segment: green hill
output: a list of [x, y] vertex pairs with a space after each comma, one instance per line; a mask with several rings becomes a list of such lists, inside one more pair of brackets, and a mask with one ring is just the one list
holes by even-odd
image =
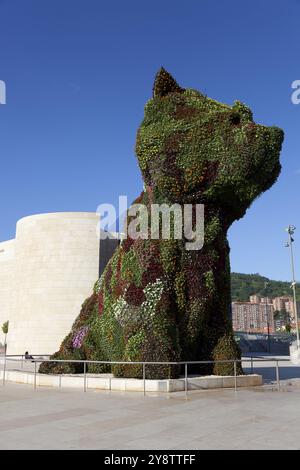
[[[250, 295], [255, 294], [262, 296], [274, 297], [281, 296], [288, 296], [292, 297], [293, 292], [292, 291], [290, 282], [279, 281], [271, 280], [266, 277], [259, 275], [258, 273], [254, 274], [231, 273], [231, 279], [232, 301], [248, 301]], [[300, 300], [300, 285], [297, 285], [296, 291], [297, 295], [297, 300]]]

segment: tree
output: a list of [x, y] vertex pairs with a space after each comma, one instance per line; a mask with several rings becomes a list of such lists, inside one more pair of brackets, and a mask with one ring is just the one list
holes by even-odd
[[274, 313], [274, 319], [277, 320], [277, 319], [280, 320], [281, 318], [280, 312], [279, 310], [275, 310]]
[[6, 353], [7, 345], [6, 339], [9, 328], [9, 321], [7, 321], [3, 323], [2, 327], [2, 331], [4, 334], [5, 335], [4, 346], [5, 353]]
[[[255, 294], [266, 297], [265, 283], [269, 283], [268, 284], [267, 296], [272, 298], [280, 296], [291, 296], [290, 282], [278, 281], [272, 280], [258, 274], [251, 274], [231, 273], [232, 301], [248, 301], [250, 295]], [[296, 288], [297, 300], [300, 300], [300, 284], [296, 284]]]

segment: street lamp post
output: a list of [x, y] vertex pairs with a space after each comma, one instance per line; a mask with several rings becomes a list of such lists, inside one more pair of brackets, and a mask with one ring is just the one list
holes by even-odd
[[265, 282], [264, 286], [265, 286], [264, 290], [265, 300], [265, 316], [267, 323], [267, 332], [268, 346], [268, 350], [269, 354], [271, 352], [270, 337], [270, 320], [268, 308], [267, 299], [268, 299], [267, 294], [267, 285], [270, 283], [266, 282]]
[[292, 237], [296, 229], [296, 227], [290, 224], [286, 230], [287, 231], [289, 236], [289, 240], [286, 244], [285, 246], [290, 248], [291, 261], [292, 275], [292, 287], [293, 291], [294, 309], [295, 319], [296, 325], [297, 347], [298, 350], [300, 348], [299, 335], [298, 317], [297, 310], [296, 291], [295, 270], [294, 265], [293, 244], [294, 240]]
[[268, 309], [268, 306], [266, 302], [267, 318], [267, 326], [268, 348], [268, 352], [271, 353], [271, 349], [270, 336], [270, 317]]

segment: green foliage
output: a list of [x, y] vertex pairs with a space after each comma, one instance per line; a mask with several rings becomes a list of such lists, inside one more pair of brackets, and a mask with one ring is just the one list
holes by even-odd
[[222, 229], [219, 218], [217, 217], [213, 217], [210, 221], [209, 223], [206, 223], [205, 228], [205, 243], [209, 244], [213, 242], [216, 238], [218, 234]]
[[[223, 361], [227, 359], [233, 359], [240, 360], [241, 354], [239, 347], [235, 341], [234, 337], [232, 333], [228, 333], [223, 336], [218, 340], [217, 344], [214, 349], [213, 354], [213, 361]], [[214, 365], [214, 374], [219, 375], [234, 375], [234, 362], [219, 362]], [[236, 365], [236, 371], [238, 375], [242, 374], [241, 363], [237, 362]]]
[[175, 288], [177, 304], [180, 311], [184, 311], [186, 303], [185, 292], [186, 292], [185, 285], [185, 274], [184, 272], [180, 272], [176, 274], [175, 283]]
[[142, 348], [146, 339], [146, 335], [144, 330], [140, 330], [139, 332], [129, 338], [126, 348], [125, 355], [125, 360], [128, 361], [138, 361], [141, 348]]
[[157, 96], [162, 97], [167, 95], [170, 93], [176, 93], [174, 92], [180, 93], [183, 91], [182, 89], [177, 83], [171, 75], [162, 67], [157, 74], [155, 80], [153, 90], [153, 96], [155, 97]]
[[[290, 282], [270, 280], [269, 278], [256, 274], [251, 274], [231, 273], [231, 292], [233, 301], [248, 301], [250, 295], [257, 294], [262, 297], [268, 297], [272, 298], [282, 296], [292, 296], [291, 284]], [[296, 285], [297, 300], [300, 300], [300, 285]]]
[[178, 254], [177, 249], [177, 244], [175, 240], [163, 240], [161, 241], [160, 250], [160, 258], [163, 268], [166, 273], [170, 273], [175, 272], [176, 268], [177, 258]]
[[122, 258], [121, 277], [126, 281], [134, 281], [137, 285], [141, 285], [142, 273], [142, 272], [136, 252], [132, 249], [130, 249], [126, 254], [125, 252]]
[[213, 271], [209, 271], [204, 274], [205, 285], [210, 295], [213, 295], [215, 292], [215, 288], [216, 290], [214, 275]]
[[2, 332], [6, 335], [8, 333], [9, 329], [9, 321], [7, 321], [3, 323], [2, 328]]

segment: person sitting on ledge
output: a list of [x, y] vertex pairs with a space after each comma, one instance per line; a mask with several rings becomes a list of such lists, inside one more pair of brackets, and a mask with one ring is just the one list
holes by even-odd
[[34, 356], [29, 355], [28, 351], [26, 351], [24, 357], [25, 355], [25, 360], [35, 359], [32, 357]]

